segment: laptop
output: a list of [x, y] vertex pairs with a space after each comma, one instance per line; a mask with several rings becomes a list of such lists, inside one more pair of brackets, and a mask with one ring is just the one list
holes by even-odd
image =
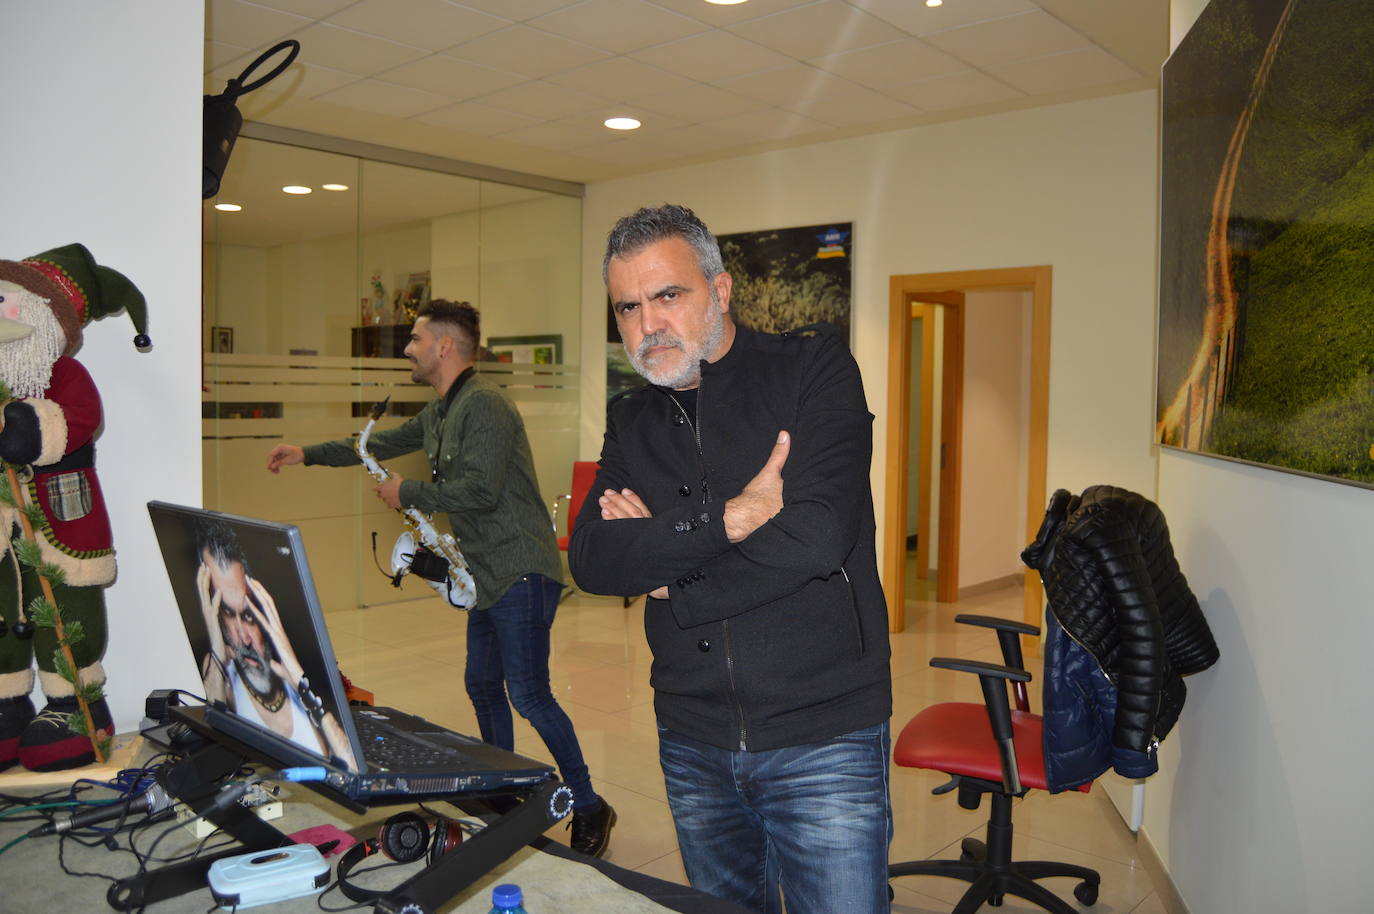
[[523, 794], [556, 777], [551, 765], [486, 744], [413, 715], [386, 707], [349, 705], [297, 526], [154, 501], [148, 509], [190, 645], [206, 691], [205, 724], [284, 767], [324, 766], [325, 786], [357, 803], [488, 794]]

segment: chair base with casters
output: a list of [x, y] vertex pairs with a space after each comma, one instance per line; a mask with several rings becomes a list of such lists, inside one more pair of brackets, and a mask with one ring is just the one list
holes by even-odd
[[[972, 914], [985, 904], [1000, 907], [1006, 894], [1021, 897], [1054, 914], [1075, 914], [1075, 908], [1036, 882], [1044, 878], [1063, 877], [1078, 879], [1073, 895], [1083, 905], [1093, 905], [1098, 899], [1100, 876], [1096, 870], [1068, 863], [1012, 860], [1012, 801], [1032, 788], [1046, 789], [1042, 718], [1029, 712], [1025, 684], [1031, 677], [1023, 668], [1018, 635], [1039, 635], [1037, 627], [990, 617], [959, 615], [957, 622], [996, 629], [1002, 646], [1005, 665], [941, 658], [932, 659], [931, 666], [979, 674], [985, 703], [946, 702], [928, 707], [907, 723], [894, 745], [893, 760], [897, 766], [922, 768], [950, 773], [952, 780], [933, 791], [940, 795], [957, 789], [960, 806], [977, 810], [985, 793], [990, 797], [991, 809], [985, 840], [965, 838], [958, 860], [924, 860], [891, 864], [888, 876], [936, 875], [963, 880], [971, 884], [954, 909], [954, 914]], [[1005, 688], [1009, 680], [1015, 687], [1017, 709], [1011, 709]], [[1076, 789], [1087, 793], [1090, 783]]]

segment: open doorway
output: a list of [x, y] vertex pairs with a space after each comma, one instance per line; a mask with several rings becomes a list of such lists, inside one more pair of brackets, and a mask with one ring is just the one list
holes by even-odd
[[[888, 598], [890, 629], [897, 632], [905, 627], [905, 601], [909, 568], [929, 568], [929, 550], [935, 550], [935, 598], [945, 603], [958, 600], [960, 589], [962, 507], [967, 499], [984, 494], [963, 492], [964, 442], [964, 331], [967, 294], [1002, 290], [1023, 291], [1025, 295], [981, 296], [994, 308], [1012, 308], [1028, 299], [1027, 399], [1021, 479], [1015, 481], [1024, 498], [1024, 541], [1034, 534], [1045, 505], [1047, 434], [1051, 267], [1035, 267], [892, 276], [890, 281], [888, 434], [884, 536], [884, 580]], [[1025, 619], [1034, 622], [1040, 618], [1041, 592], [1038, 578], [1025, 572]], [[912, 424], [935, 414], [919, 444], [913, 443]], [[928, 519], [917, 519], [915, 540], [911, 540], [911, 517], [928, 514]], [[913, 363], [925, 378], [913, 388]], [[912, 500], [912, 485], [928, 489]], [[912, 403], [917, 395], [932, 405]], [[938, 401], [931, 391], [938, 385]]]

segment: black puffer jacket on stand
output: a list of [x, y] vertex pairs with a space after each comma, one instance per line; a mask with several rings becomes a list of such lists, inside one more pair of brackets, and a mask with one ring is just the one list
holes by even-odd
[[1026, 565], [1040, 571], [1050, 611], [1071, 639], [1089, 652], [1118, 692], [1112, 745], [1143, 752], [1169, 732], [1178, 718], [1186, 693], [1182, 677], [1207, 669], [1216, 662], [1220, 654], [1207, 622], [1177, 563], [1162, 510], [1150, 500], [1126, 489], [1102, 485], [1086, 488], [1080, 496], [1056, 490], [1035, 541], [1021, 554]]

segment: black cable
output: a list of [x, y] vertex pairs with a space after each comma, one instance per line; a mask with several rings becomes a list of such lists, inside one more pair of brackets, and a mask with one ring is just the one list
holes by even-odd
[[[372, 900], [352, 903], [344, 907], [325, 907], [324, 898], [333, 890], [339, 889], [339, 882], [337, 878], [316, 896], [317, 906], [321, 911], [330, 912], [345, 912], [373, 906], [377, 903]], [[363, 869], [355, 869], [349, 873], [350, 878], [381, 870], [405, 865], [406, 862], [387, 860], [376, 865]]]

